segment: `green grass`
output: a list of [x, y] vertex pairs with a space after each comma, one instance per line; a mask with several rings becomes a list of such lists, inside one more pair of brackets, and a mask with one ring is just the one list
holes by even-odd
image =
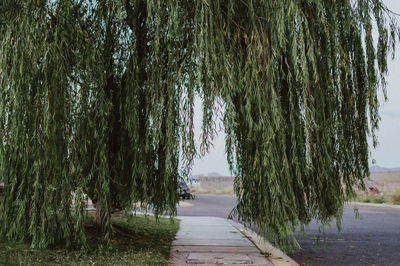
[[111, 244], [108, 246], [102, 241], [100, 231], [98, 226], [89, 220], [86, 229], [89, 248], [80, 250], [62, 249], [50, 249], [40, 250], [30, 249], [26, 244], [10, 242], [0, 242], [0, 265], [109, 265], [167, 265], [170, 254], [170, 248], [179, 227], [179, 221], [165, 218], [160, 218], [158, 222], [152, 216], [115, 215], [112, 220], [115, 233], [111, 240]]
[[386, 202], [386, 200], [384, 196], [371, 195], [363, 194], [359, 194], [352, 200], [358, 202], [370, 203], [374, 203], [381, 204]]

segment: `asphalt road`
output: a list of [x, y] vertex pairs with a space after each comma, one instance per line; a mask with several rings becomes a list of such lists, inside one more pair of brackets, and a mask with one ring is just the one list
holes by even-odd
[[[327, 227], [324, 228], [325, 234], [324, 240], [317, 243], [318, 235], [320, 231], [320, 226], [312, 222], [306, 230], [306, 235], [298, 234], [297, 239], [303, 249], [288, 255], [302, 265], [400, 265], [400, 207], [389, 207], [362, 205], [357, 204], [358, 211], [362, 218], [357, 219], [354, 212], [354, 206], [346, 206], [344, 212], [342, 223], [342, 232], [338, 232], [334, 223], [331, 228]], [[198, 195], [195, 200], [186, 201], [178, 209], [178, 215], [183, 216], [204, 216], [227, 217], [231, 210], [236, 205], [236, 199], [234, 196], [218, 195]]]

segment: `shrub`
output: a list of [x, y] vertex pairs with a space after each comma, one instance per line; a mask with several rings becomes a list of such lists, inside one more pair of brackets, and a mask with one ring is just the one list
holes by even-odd
[[392, 203], [398, 205], [400, 205], [400, 189], [397, 190], [397, 191], [392, 194], [391, 199]]
[[368, 195], [365, 194], [361, 195], [357, 195], [357, 196], [354, 200], [354, 201], [359, 202], [370, 203], [374, 203], [381, 204], [386, 202], [386, 200], [384, 196], [378, 195]]

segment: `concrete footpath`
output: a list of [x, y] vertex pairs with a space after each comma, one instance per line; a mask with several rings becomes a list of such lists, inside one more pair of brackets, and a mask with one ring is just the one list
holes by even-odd
[[259, 249], [251, 240], [251, 236], [244, 235], [245, 231], [240, 228], [234, 223], [223, 218], [211, 217], [198, 217], [182, 216], [177, 218], [181, 220], [180, 224], [180, 228], [177, 234], [171, 250], [172, 264], [177, 265], [203, 265], [216, 264], [233, 265], [237, 264], [246, 265], [297, 265], [294, 261], [285, 260], [281, 257], [279, 257], [281, 263], [273, 263], [268, 258], [272, 253]]

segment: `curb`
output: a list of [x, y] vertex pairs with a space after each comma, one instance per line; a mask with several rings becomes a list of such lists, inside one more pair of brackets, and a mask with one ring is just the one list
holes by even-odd
[[236, 222], [232, 220], [228, 220], [231, 224], [246, 236], [250, 241], [254, 243], [257, 248], [264, 254], [267, 254], [268, 259], [276, 266], [299, 266], [299, 264], [279, 249], [275, 247], [270, 243], [253, 231]]
[[356, 205], [365, 206], [378, 207], [382, 207], [391, 208], [400, 209], [400, 205], [394, 205], [382, 203], [383, 204], [373, 203], [357, 202], [349, 202], [344, 205]]

